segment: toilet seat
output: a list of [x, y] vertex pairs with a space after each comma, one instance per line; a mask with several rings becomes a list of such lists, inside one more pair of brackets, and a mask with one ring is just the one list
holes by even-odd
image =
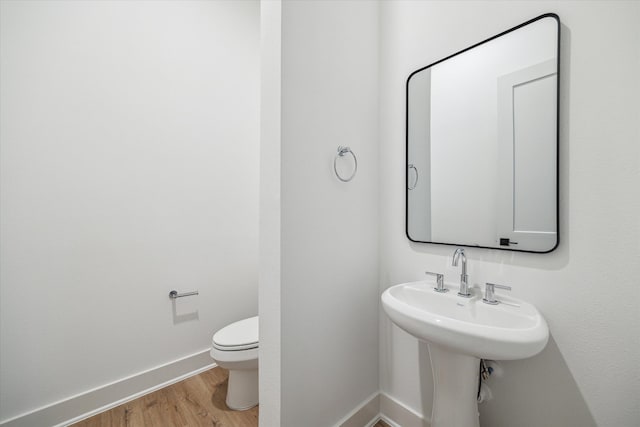
[[259, 343], [258, 338], [258, 331], [259, 325], [257, 316], [235, 322], [221, 329], [214, 334], [212, 341], [215, 349], [223, 351], [240, 351], [258, 348]]

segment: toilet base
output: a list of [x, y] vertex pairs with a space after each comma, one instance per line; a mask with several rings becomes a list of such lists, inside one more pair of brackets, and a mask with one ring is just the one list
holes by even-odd
[[258, 404], [258, 369], [251, 370], [229, 370], [229, 376], [226, 403], [229, 408], [233, 410], [244, 410], [252, 408]]

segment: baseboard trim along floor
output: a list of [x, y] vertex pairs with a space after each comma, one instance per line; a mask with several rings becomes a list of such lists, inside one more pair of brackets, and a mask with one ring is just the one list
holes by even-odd
[[1, 423], [0, 427], [57, 427], [69, 425], [147, 394], [200, 373], [215, 366], [209, 354], [209, 348], [174, 361], [156, 367], [86, 392], [56, 402], [7, 420]]
[[383, 392], [380, 392], [380, 399], [379, 397], [380, 407], [381, 419], [389, 424], [393, 427], [431, 427], [430, 419], [415, 411]]
[[381, 420], [393, 427], [430, 427], [430, 420], [391, 397], [383, 392], [377, 392], [368, 398], [340, 421], [334, 427], [371, 427]]
[[339, 421], [334, 427], [371, 427], [380, 419], [379, 400], [379, 392], [376, 392], [365, 400], [358, 406]]

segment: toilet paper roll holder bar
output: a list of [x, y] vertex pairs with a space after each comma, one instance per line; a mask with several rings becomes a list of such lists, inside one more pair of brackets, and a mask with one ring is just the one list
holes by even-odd
[[169, 294], [169, 298], [174, 299], [174, 300], [178, 298], [196, 295], [200, 294], [199, 293], [198, 291], [187, 292], [183, 293], [179, 293], [175, 290], [171, 290]]

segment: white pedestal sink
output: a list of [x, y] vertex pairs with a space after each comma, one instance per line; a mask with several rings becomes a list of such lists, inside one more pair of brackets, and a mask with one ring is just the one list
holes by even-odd
[[447, 285], [451, 292], [439, 293], [434, 291], [435, 283], [423, 281], [400, 284], [387, 289], [382, 295], [382, 302], [385, 312], [396, 325], [417, 338], [428, 343], [434, 379], [434, 397], [431, 427], [479, 427], [479, 421], [476, 397], [478, 384], [479, 359], [508, 360], [528, 358], [542, 351], [548, 341], [548, 328], [544, 319], [533, 305], [511, 298], [502, 298], [510, 304], [489, 305], [482, 302], [482, 297], [475, 288], [473, 298], [460, 298], [456, 292], [457, 286]]

